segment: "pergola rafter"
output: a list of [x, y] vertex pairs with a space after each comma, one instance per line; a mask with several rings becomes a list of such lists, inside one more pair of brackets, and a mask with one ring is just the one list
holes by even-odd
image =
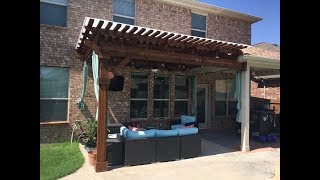
[[[241, 49], [247, 47], [247, 45], [199, 37], [147, 28], [104, 20], [86, 17], [81, 30], [76, 47], [77, 57], [83, 61], [87, 60], [93, 50], [99, 55], [99, 97], [98, 108], [99, 114], [98, 118], [97, 141], [97, 161], [95, 165], [96, 172], [107, 171], [106, 146], [106, 122], [107, 112], [109, 79], [107, 74], [111, 64], [115, 66], [114, 72], [126, 65], [131, 64], [128, 62], [137, 62], [136, 66], [147, 64], [147, 66], [153, 65], [165, 68], [171, 68], [176, 71], [180, 66], [192, 68], [203, 67], [203, 66], [246, 71], [247, 64], [236, 60], [242, 53]], [[120, 61], [111, 61], [111, 57], [123, 60]]]

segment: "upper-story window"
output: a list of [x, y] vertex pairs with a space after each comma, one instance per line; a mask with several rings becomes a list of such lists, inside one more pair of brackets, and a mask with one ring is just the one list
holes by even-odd
[[46, 24], [60, 26], [66, 27], [67, 23], [67, 8], [68, 0], [40, 0], [40, 24]]
[[201, 15], [192, 13], [191, 16], [192, 16], [191, 19], [191, 35], [194, 36], [202, 37], [206, 37], [206, 16]]
[[134, 25], [135, 15], [135, 0], [113, 0], [113, 21], [122, 23]]

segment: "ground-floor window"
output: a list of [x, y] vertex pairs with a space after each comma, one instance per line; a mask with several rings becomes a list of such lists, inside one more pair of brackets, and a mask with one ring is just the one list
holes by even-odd
[[236, 83], [235, 79], [225, 79], [223, 80], [216, 80], [216, 96], [215, 111], [215, 115], [218, 116], [225, 116], [236, 115], [237, 111], [237, 107], [236, 90]]
[[132, 74], [131, 77], [131, 92], [130, 97], [131, 95], [130, 104], [130, 117], [133, 118], [147, 118], [147, 114], [148, 108], [147, 110], [148, 94], [148, 75], [146, 74]]
[[[173, 100], [174, 117], [179, 117], [182, 115], [188, 115], [189, 111], [190, 97], [189, 99], [190, 90], [189, 83], [190, 79], [188, 76], [184, 76], [176, 75], [173, 80], [173, 76], [166, 74], [155, 74], [151, 77], [154, 79], [150, 79], [149, 75], [145, 73], [131, 73], [131, 84], [130, 107], [130, 118], [147, 118], [148, 114], [147, 111], [151, 109], [153, 113], [152, 116], [154, 118], [166, 118], [170, 117], [170, 98], [172, 102]], [[174, 82], [174, 97], [172, 92], [170, 94], [170, 84]], [[151, 104], [153, 106], [148, 108]], [[149, 83], [153, 83], [150, 86]]]
[[40, 122], [67, 121], [68, 103], [68, 99], [69, 77], [69, 68], [55, 67], [47, 67], [41, 66], [40, 69]]
[[182, 115], [188, 115], [188, 110], [189, 92], [189, 81], [187, 76], [175, 76], [175, 88], [174, 107], [174, 117], [179, 117]]
[[169, 76], [167, 75], [155, 75], [154, 78], [153, 98], [153, 117], [169, 117]]

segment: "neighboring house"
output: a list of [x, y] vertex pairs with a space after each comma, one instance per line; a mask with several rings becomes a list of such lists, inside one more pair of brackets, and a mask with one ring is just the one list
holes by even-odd
[[252, 46], [267, 50], [272, 51], [278, 52], [279, 54], [280, 50], [280, 46], [276, 44], [272, 44], [265, 42], [260, 42], [262, 43], [258, 43], [253, 45]]
[[[265, 99], [270, 100], [270, 109], [275, 109], [276, 113], [280, 113], [280, 74], [274, 75], [265, 75], [261, 74], [261, 75], [253, 73], [253, 75], [255, 80], [251, 82], [251, 96]], [[280, 60], [280, 46], [273, 44], [272, 44], [264, 42], [253, 45], [255, 48], [259, 48], [260, 51], [262, 51], [266, 50], [270, 52], [268, 56], [277, 60]], [[261, 52], [260, 55], [261, 57]]]
[[[89, 75], [84, 99], [85, 107], [84, 111], [80, 111], [77, 104], [82, 92], [83, 84], [83, 62], [76, 58], [75, 46], [79, 39], [79, 34], [84, 22], [85, 17], [90, 17], [177, 33], [236, 43], [249, 46], [245, 49], [254, 49], [251, 45], [251, 24], [261, 20], [261, 18], [191, 0], [89, 0], [40, 0], [40, 126], [40, 143], [64, 141], [70, 138], [72, 127], [71, 122], [95, 117], [97, 105], [93, 84], [91, 62], [89, 62]], [[236, 89], [235, 76], [235, 71], [216, 68], [216, 70], [205, 71], [205, 67], [192, 76], [185, 73], [185, 69], [192, 71], [193, 66], [176, 66], [171, 69], [169, 67], [161, 69], [162, 64], [156, 67], [146, 67], [143, 63], [137, 64], [132, 63], [120, 70], [118, 74], [125, 77], [124, 90], [120, 92], [109, 92], [108, 100], [109, 124], [116, 125], [126, 121], [141, 120], [147, 123], [160, 123], [164, 126], [168, 125], [167, 120], [177, 118], [182, 114], [192, 114], [191, 107], [192, 101], [196, 98], [197, 102], [198, 119], [201, 123], [201, 128], [211, 128], [219, 130], [231, 129], [237, 110], [235, 93]], [[255, 62], [253, 58], [260, 57], [259, 52], [257, 56], [244, 55], [242, 61]], [[192, 92], [192, 80], [195, 76], [197, 93]], [[151, 68], [158, 68], [160, 73], [152, 73]], [[272, 54], [266, 49], [267, 54]], [[255, 70], [259, 72], [259, 67]], [[195, 93], [197, 97], [193, 97]]]

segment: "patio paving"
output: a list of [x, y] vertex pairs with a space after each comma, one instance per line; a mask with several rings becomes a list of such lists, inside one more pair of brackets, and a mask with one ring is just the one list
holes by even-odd
[[262, 149], [259, 151], [253, 151], [246, 153], [240, 152], [218, 144], [214, 143], [203, 138], [202, 141], [202, 154], [200, 157], [182, 160], [167, 162], [156, 163], [145, 165], [122, 167], [117, 167], [109, 168], [109, 171], [105, 172], [95, 173], [93, 166], [89, 165], [88, 160], [87, 153], [82, 145], [79, 146], [85, 158], [85, 163], [77, 172], [60, 179], [71, 180], [75, 179], [80, 180], [100, 179], [125, 180], [154, 180], [179, 179], [183, 180], [222, 179], [226, 180], [230, 179], [244, 180], [275, 179], [279, 176], [280, 148], [270, 148]]
[[[200, 135], [201, 133], [202, 138], [214, 143], [221, 145], [230, 149], [234, 151], [238, 151], [240, 150], [240, 146], [241, 140], [240, 134], [238, 134], [226, 131], [218, 131], [210, 129], [205, 129], [207, 130], [200, 130]], [[264, 148], [270, 147], [273, 148], [280, 148], [280, 135], [277, 135], [277, 141], [275, 142], [267, 142], [263, 143], [256, 141], [254, 137], [250, 137], [250, 150], [254, 150]]]

